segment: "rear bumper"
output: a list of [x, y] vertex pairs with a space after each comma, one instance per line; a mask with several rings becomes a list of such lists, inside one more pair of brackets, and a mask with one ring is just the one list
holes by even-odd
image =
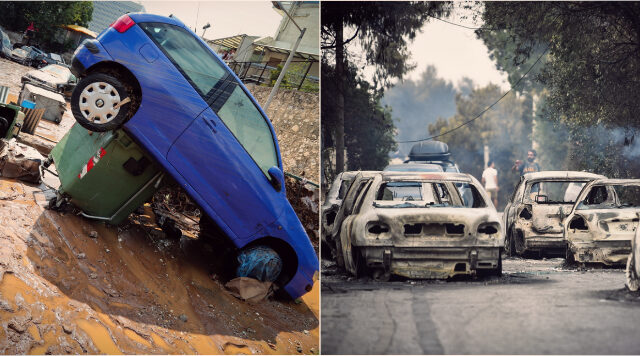
[[566, 250], [567, 244], [565, 240], [562, 236], [562, 234], [556, 235], [558, 234], [548, 235], [526, 235], [524, 240], [526, 249], [531, 251], [554, 250]]
[[568, 244], [569, 251], [577, 262], [586, 263], [601, 263], [607, 265], [625, 265], [631, 250], [631, 240], [612, 240], [610, 241], [569, 241]]
[[480, 270], [489, 270], [497, 268], [500, 260], [500, 247], [477, 246], [465, 247], [428, 247], [362, 246], [358, 248], [363, 254], [368, 268], [381, 268], [391, 273], [409, 278], [422, 279], [431, 279], [446, 278], [461, 274], [466, 275], [473, 274]]

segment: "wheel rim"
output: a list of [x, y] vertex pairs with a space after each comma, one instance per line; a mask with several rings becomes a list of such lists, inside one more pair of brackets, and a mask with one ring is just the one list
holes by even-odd
[[636, 273], [633, 258], [633, 254], [631, 254], [628, 259], [626, 268], [625, 273], [626, 280], [626, 284], [629, 290], [634, 292], [639, 290], [640, 285], [640, 281], [639, 283], [638, 277]]
[[114, 108], [121, 100], [118, 92], [111, 84], [104, 82], [94, 82], [85, 87], [80, 95], [79, 102], [79, 106], [83, 116], [88, 120], [99, 124], [103, 124], [112, 120], [118, 115], [120, 108]]

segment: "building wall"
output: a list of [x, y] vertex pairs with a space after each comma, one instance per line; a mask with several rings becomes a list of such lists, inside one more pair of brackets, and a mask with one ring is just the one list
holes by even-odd
[[[291, 90], [280, 89], [268, 108], [267, 113], [276, 131], [283, 161], [284, 170], [299, 176], [303, 176], [316, 183], [319, 181], [319, 93], [308, 93]], [[260, 105], [264, 105], [271, 91], [271, 87], [258, 86], [250, 84], [246, 86]]]
[[94, 7], [92, 19], [88, 26], [89, 29], [97, 33], [101, 32], [112, 24], [117, 19], [124, 14], [132, 12], [145, 12], [145, 9], [143, 5], [130, 1], [93, 1], [93, 5]]
[[[290, 13], [298, 25], [302, 28], [306, 28], [306, 32], [302, 39], [298, 50], [301, 52], [310, 53], [319, 55], [319, 40], [320, 36], [319, 31], [319, 2], [314, 1], [308, 2], [283, 2], [284, 6]], [[300, 33], [298, 29], [289, 19], [284, 13], [283, 18], [277, 31], [274, 37], [275, 41], [275, 46], [290, 49], [297, 39]]]

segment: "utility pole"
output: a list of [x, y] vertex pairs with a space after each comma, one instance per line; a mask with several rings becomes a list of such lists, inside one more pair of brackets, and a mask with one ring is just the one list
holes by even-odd
[[279, 1], [272, 1], [274, 7], [283, 11], [300, 32], [300, 34], [292, 48], [283, 68], [266, 102], [263, 106], [264, 111], [266, 111], [278, 90], [280, 84], [294, 56], [300, 42], [306, 31], [306, 28], [301, 28], [295, 21], [292, 17]]

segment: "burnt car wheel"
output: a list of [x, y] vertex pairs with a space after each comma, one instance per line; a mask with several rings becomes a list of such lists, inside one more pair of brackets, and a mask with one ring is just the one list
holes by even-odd
[[504, 247], [504, 251], [506, 256], [512, 257], [514, 254], [514, 249], [515, 249], [512, 229], [510, 229], [505, 238]]
[[117, 78], [103, 73], [92, 73], [80, 81], [73, 92], [71, 100], [72, 113], [79, 124], [90, 131], [101, 132], [113, 130], [118, 128], [130, 117], [129, 112], [131, 108], [131, 95]]
[[513, 252], [515, 254], [523, 256], [525, 252], [525, 248], [524, 237], [522, 233], [517, 231], [512, 235], [512, 240], [516, 240], [512, 242]]
[[633, 254], [630, 254], [627, 261], [625, 273], [626, 281], [626, 285], [629, 290], [633, 292], [637, 292], [640, 286], [640, 282], [636, 273], [634, 261]]
[[359, 279], [360, 278], [368, 276], [369, 272], [366, 263], [366, 261], [359, 248], [352, 246], [352, 251], [355, 270], [355, 277]]
[[345, 269], [344, 257], [343, 257], [342, 253], [342, 249], [339, 238], [338, 238], [334, 240], [335, 244], [335, 258], [337, 266], [341, 269]]

